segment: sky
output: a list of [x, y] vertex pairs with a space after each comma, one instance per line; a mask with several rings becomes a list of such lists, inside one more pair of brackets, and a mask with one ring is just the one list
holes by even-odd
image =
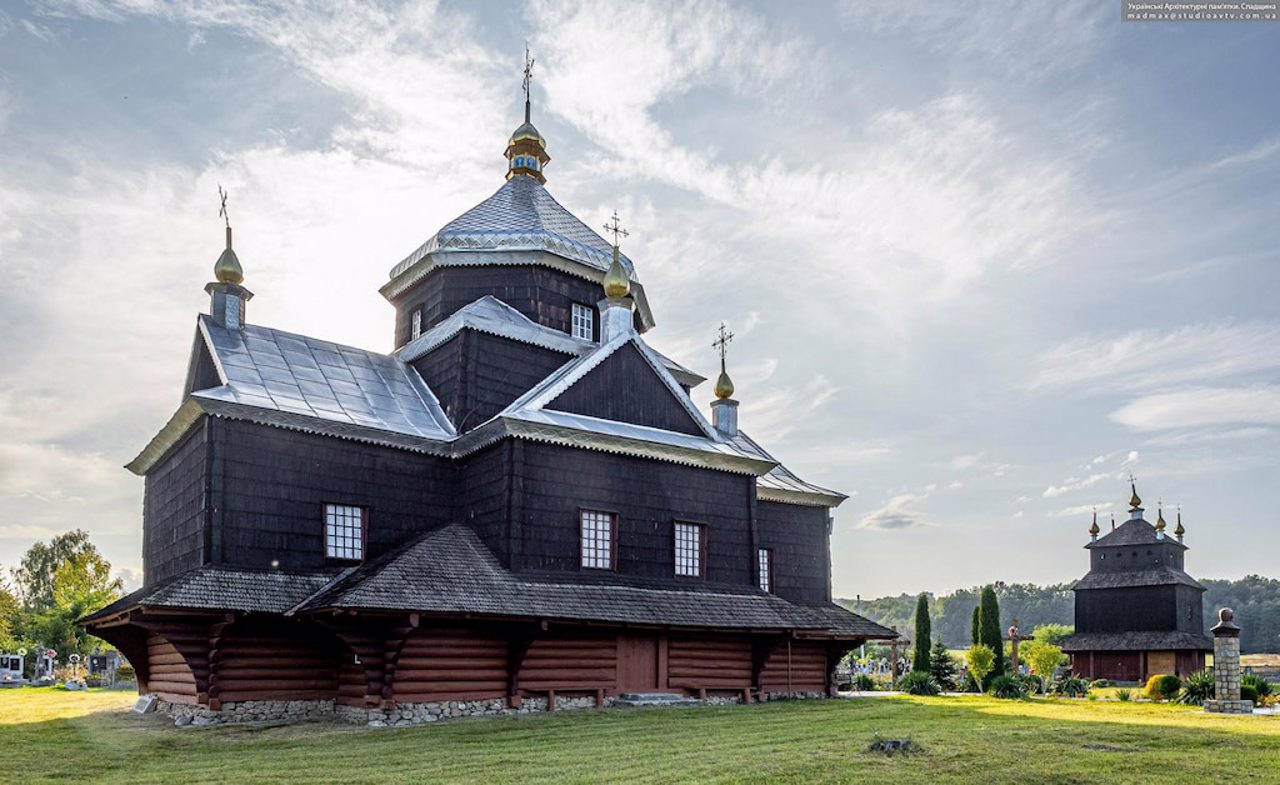
[[714, 330], [723, 319], [737, 335], [728, 355], [744, 428], [804, 478], [851, 495], [834, 513], [833, 578], [836, 596], [939, 592], [994, 581], [1060, 583], [1083, 575], [1091, 511], [1124, 519], [1131, 471], [1150, 512], [1161, 499], [1168, 520], [1181, 504], [1194, 576], [1275, 575], [1280, 542], [1280, 221], [1280, 25], [1244, 23], [1121, 23], [1118, 4], [1102, 2], [692, 2], [366, 3], [286, 1], [0, 0], [0, 390], [0, 565], [13, 566], [33, 541], [84, 527], [131, 586], [141, 580], [141, 479], [122, 469], [177, 409], [205, 284], [223, 243], [216, 188], [225, 186], [254, 322], [384, 352], [392, 349], [392, 309], [376, 292], [396, 262], [503, 183], [505, 139], [522, 118], [521, 70], [526, 40], [536, 56], [532, 117], [549, 144], [548, 190], [591, 227], [617, 210], [659, 326], [645, 336], [658, 350], [707, 375], [715, 369]]

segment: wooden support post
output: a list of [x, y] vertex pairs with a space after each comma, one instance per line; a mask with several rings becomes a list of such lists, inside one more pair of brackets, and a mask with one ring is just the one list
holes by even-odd
[[698, 688], [698, 696], [699, 700], [705, 702], [707, 699], [707, 690], [704, 688]]
[[555, 711], [556, 703], [556, 694], [555, 690], [548, 690], [547, 695], [548, 706], [547, 711], [551, 712]]
[[596, 690], [595, 695], [595, 699], [596, 707], [600, 708], [604, 706], [605, 698], [605, 690], [601, 688]]

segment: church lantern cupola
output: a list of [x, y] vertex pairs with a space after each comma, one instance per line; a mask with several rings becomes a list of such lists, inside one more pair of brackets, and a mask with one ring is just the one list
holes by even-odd
[[506, 176], [508, 180], [521, 174], [532, 177], [542, 184], [546, 181], [543, 171], [551, 159], [546, 150], [546, 140], [531, 122], [531, 109], [530, 92], [533, 61], [526, 48], [526, 62], [524, 72], [523, 86], [525, 97], [525, 111], [524, 122], [515, 130], [510, 138], [505, 154], [509, 162], [508, 171]]
[[601, 334], [602, 342], [606, 343], [621, 335], [634, 333], [633, 319], [634, 301], [630, 295], [631, 289], [631, 282], [626, 270], [621, 263], [620, 239], [630, 234], [620, 226], [618, 214], [614, 211], [611, 221], [603, 227], [614, 236], [612, 261], [605, 274], [602, 284], [605, 296], [604, 300], [599, 303], [601, 318]]
[[1100, 528], [1097, 521], [1096, 508], [1093, 512], [1093, 516], [1092, 523], [1089, 529], [1089, 533], [1091, 536], [1091, 541], [1096, 541], [1100, 532]]
[[726, 438], [735, 438], [738, 434], [737, 410], [740, 403], [733, 399], [734, 385], [727, 372], [726, 365], [727, 344], [733, 340], [734, 334], [726, 329], [726, 325], [722, 322], [719, 328], [717, 339], [713, 343], [713, 347], [717, 349], [720, 355], [721, 371], [716, 381], [714, 391], [716, 398], [711, 404], [713, 427]]
[[226, 206], [227, 194], [219, 185], [220, 207], [219, 215], [224, 219], [225, 227], [226, 246], [214, 265], [215, 281], [207, 284], [204, 290], [211, 296], [210, 309], [210, 316], [219, 324], [229, 329], [236, 330], [243, 328], [245, 321], [245, 313], [247, 302], [253, 297], [253, 293], [241, 285], [244, 279], [243, 269], [232, 246], [232, 231]]

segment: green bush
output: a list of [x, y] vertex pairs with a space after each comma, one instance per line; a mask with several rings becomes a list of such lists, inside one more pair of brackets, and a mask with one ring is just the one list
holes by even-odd
[[913, 671], [908, 673], [898, 680], [898, 689], [912, 695], [924, 695], [935, 696], [941, 693], [941, 687], [928, 672]]
[[1157, 674], [1150, 677], [1145, 687], [1146, 696], [1153, 700], [1169, 701], [1175, 699], [1181, 690], [1182, 682], [1177, 676], [1170, 674]]
[[123, 664], [116, 671], [116, 681], [136, 681], [136, 674], [134, 669], [131, 665]]
[[1190, 674], [1183, 682], [1181, 692], [1178, 698], [1178, 702], [1194, 705], [1201, 705], [1206, 700], [1214, 699], [1215, 693], [1214, 675], [1212, 669]]
[[1075, 698], [1085, 697], [1090, 694], [1091, 684], [1083, 678], [1067, 673], [1053, 684], [1052, 692], [1056, 695]]
[[1120, 688], [1115, 692], [1116, 699], [1121, 702], [1129, 702], [1132, 697], [1132, 691], [1128, 688]]
[[1257, 704], [1259, 699], [1258, 693], [1255, 687], [1251, 685], [1246, 685], [1242, 684], [1240, 688], [1240, 697], [1242, 701], [1249, 701]]
[[867, 674], [858, 674], [854, 681], [854, 688], [858, 691], [874, 691], [878, 688], [875, 680]]
[[1108, 688], [1114, 686], [1112, 681], [1107, 679], [1096, 679], [1090, 683], [1090, 688]]
[[1247, 686], [1252, 687], [1255, 691], [1257, 696], [1261, 698], [1269, 697], [1273, 694], [1274, 686], [1259, 675], [1250, 673], [1242, 676], [1241, 683], [1242, 689]]
[[1009, 674], [1000, 674], [993, 679], [988, 692], [996, 698], [1017, 699], [1025, 698], [1027, 694], [1027, 684], [1022, 678]]

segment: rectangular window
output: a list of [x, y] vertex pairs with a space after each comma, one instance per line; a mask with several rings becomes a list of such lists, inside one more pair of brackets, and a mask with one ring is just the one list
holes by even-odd
[[594, 342], [594, 309], [589, 306], [573, 303], [572, 308], [572, 336]]
[[676, 576], [702, 577], [704, 573], [705, 525], [677, 522], [674, 524], [675, 544], [675, 572]]
[[327, 558], [357, 561], [363, 559], [364, 551], [364, 535], [365, 509], [361, 507], [332, 504], [325, 504], [325, 532], [326, 552]]
[[580, 514], [581, 552], [581, 566], [585, 568], [610, 570], [614, 568], [614, 556], [616, 521], [616, 515], [606, 512], [583, 510]]
[[773, 581], [773, 573], [772, 550], [765, 548], [759, 548], [757, 552], [758, 571], [759, 588], [766, 592], [773, 593], [774, 588]]
[[415, 309], [411, 315], [411, 340], [414, 340], [421, 336], [422, 330], [422, 309]]

